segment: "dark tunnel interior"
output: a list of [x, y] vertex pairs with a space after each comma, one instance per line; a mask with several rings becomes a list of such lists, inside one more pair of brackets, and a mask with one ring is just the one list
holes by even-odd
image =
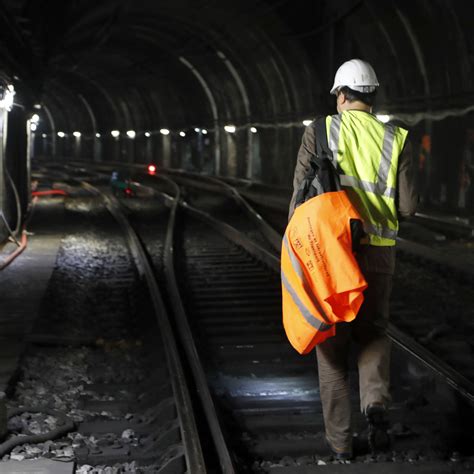
[[[474, 0], [0, 0], [0, 474], [15, 461], [56, 463], [56, 469], [33, 472], [77, 474], [250, 472], [292, 474], [339, 473], [338, 461], [348, 473], [428, 474], [474, 473], [474, 313]], [[348, 62], [359, 65], [372, 80], [336, 83], [337, 70]], [[349, 93], [370, 101], [349, 100]]]
[[[26, 159], [43, 156], [59, 160], [120, 161], [135, 163], [155, 162], [160, 166], [192, 170], [204, 173], [243, 178], [289, 188], [304, 121], [334, 111], [334, 100], [328, 93], [337, 67], [344, 61], [356, 56], [370, 62], [376, 69], [381, 85], [375, 111], [409, 127], [417, 155], [425, 157], [424, 142], [431, 157], [419, 160], [424, 202], [453, 208], [472, 209], [472, 193], [468, 188], [472, 174], [473, 108], [473, 34], [474, 3], [467, 0], [396, 0], [284, 1], [280, 0], [238, 1], [190, 0], [160, 1], [33, 1], [3, 0], [1, 7], [1, 77], [4, 90], [11, 84], [15, 90], [13, 110], [4, 118], [5, 161], [20, 189], [25, 189]], [[33, 117], [39, 121], [28, 125], [28, 139], [25, 135], [26, 122]]]

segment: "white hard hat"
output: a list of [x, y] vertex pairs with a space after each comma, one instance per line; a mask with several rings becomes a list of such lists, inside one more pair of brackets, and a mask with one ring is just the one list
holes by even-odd
[[338, 89], [341, 87], [346, 86], [353, 90], [364, 93], [370, 93], [374, 91], [379, 84], [377, 77], [374, 70], [370, 64], [360, 59], [352, 59], [342, 64], [337, 71], [335, 77], [334, 84], [330, 92], [332, 94], [336, 94]]

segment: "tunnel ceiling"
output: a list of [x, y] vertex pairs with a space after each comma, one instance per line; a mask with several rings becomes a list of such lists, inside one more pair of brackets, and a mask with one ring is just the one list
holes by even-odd
[[474, 2], [457, 0], [335, 0], [331, 1], [275, 0], [147, 0], [113, 1], [3, 0], [1, 10], [1, 28], [3, 39], [0, 51], [3, 81], [13, 81], [26, 106], [41, 101], [52, 114], [58, 127], [67, 130], [153, 129], [257, 123], [287, 123], [333, 110], [333, 101], [328, 93], [335, 71], [341, 62], [353, 57], [367, 59], [376, 69], [381, 85], [378, 106], [381, 110], [413, 113], [472, 105], [474, 94], [472, 73], [474, 53], [472, 26], [474, 15]]

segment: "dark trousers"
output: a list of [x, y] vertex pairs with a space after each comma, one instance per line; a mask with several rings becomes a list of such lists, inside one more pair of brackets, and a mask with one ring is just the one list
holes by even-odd
[[354, 322], [336, 324], [336, 335], [316, 347], [318, 366], [320, 393], [324, 418], [326, 435], [332, 446], [340, 452], [350, 452], [352, 448], [351, 407], [348, 371], [348, 358], [351, 340], [355, 341], [358, 347], [358, 365], [361, 409], [364, 413], [367, 406], [375, 402], [388, 405], [390, 401], [389, 389], [390, 343], [384, 332], [389, 316], [389, 301], [392, 285], [392, 275], [383, 273], [364, 272], [369, 287], [364, 294], [364, 302]]

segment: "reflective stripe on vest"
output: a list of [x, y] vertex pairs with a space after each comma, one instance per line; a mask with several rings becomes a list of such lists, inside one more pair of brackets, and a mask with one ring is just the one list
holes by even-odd
[[394, 188], [388, 187], [384, 184], [379, 182], [375, 183], [370, 182], [361, 180], [351, 176], [344, 175], [340, 175], [340, 181], [342, 186], [344, 186], [361, 189], [365, 191], [395, 199], [396, 192]]
[[386, 239], [395, 240], [397, 236], [397, 230], [393, 230], [382, 226], [378, 227], [375, 225], [369, 223], [365, 223], [364, 226], [366, 232], [377, 236]]
[[[369, 234], [369, 238], [372, 245], [386, 246], [394, 245], [398, 229], [398, 222], [395, 205], [396, 189], [396, 173], [398, 165], [398, 158], [403, 148], [407, 132], [401, 128], [388, 124], [383, 124], [370, 114], [360, 111], [346, 111], [341, 114], [327, 117], [329, 146], [333, 153], [333, 159], [342, 171], [340, 177], [341, 185], [351, 190], [355, 193], [352, 197], [356, 206], [363, 217], [365, 231]], [[352, 156], [354, 149], [359, 156]], [[362, 153], [361, 148], [367, 149]], [[360, 159], [363, 153], [364, 160]]]

